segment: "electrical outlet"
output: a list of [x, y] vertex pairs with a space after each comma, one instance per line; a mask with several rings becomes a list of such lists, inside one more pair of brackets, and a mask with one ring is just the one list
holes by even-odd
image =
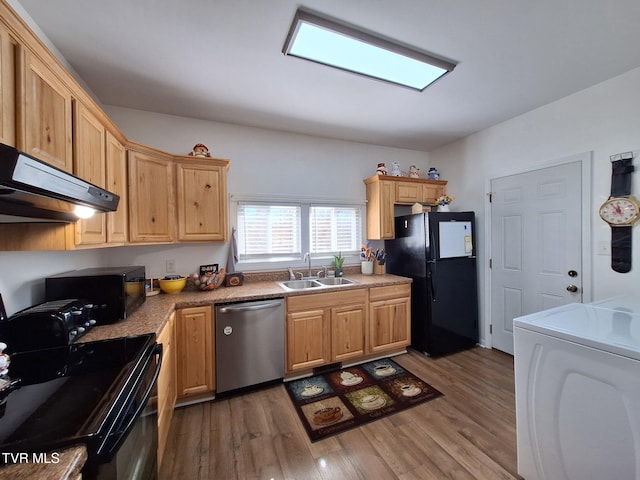
[[167, 273], [175, 273], [175, 260], [173, 259], [170, 259], [166, 260], [166, 269], [165, 269]]
[[601, 255], [611, 255], [611, 251], [610, 242], [608, 241], [600, 241], [598, 244], [598, 254]]

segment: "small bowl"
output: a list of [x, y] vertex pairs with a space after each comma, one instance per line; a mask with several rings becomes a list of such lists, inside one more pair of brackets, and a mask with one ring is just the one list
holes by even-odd
[[181, 292], [184, 288], [186, 284], [187, 278], [185, 277], [181, 277], [176, 279], [160, 279], [158, 280], [160, 288], [164, 293], [169, 294], [175, 294]]

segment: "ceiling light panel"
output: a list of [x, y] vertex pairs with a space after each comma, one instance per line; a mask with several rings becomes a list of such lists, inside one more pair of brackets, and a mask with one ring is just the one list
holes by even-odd
[[315, 62], [415, 89], [421, 91], [438, 79], [455, 68], [455, 64], [439, 59], [428, 54], [334, 21], [298, 9], [283, 48], [283, 53]]

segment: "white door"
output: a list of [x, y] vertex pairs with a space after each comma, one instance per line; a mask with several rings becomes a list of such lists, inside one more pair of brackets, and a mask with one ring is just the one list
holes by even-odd
[[513, 318], [565, 304], [582, 301], [582, 166], [580, 161], [573, 162], [491, 180], [491, 298], [492, 346], [513, 355]]

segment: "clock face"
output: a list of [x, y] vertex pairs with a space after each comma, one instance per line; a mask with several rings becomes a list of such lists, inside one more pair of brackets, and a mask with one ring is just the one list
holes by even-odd
[[600, 215], [602, 219], [611, 225], [631, 225], [637, 220], [640, 212], [637, 203], [630, 199], [626, 198], [613, 198], [606, 201], [600, 208]]

